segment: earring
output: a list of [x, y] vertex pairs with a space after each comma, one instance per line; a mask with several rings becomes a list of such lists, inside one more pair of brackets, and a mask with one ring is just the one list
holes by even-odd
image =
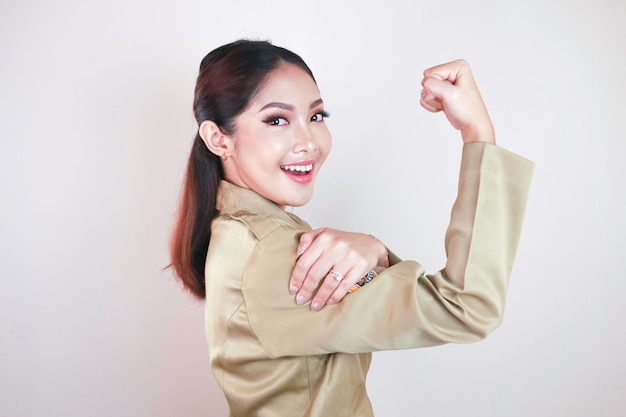
[[225, 152], [221, 157], [222, 161], [224, 161], [225, 162], [228, 158], [228, 154], [227, 156]]

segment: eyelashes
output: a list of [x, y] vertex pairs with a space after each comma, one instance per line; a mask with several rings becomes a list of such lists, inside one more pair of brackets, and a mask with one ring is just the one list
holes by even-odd
[[[331, 116], [330, 115], [327, 111], [322, 111], [314, 114], [311, 119], [313, 121], [322, 121]], [[318, 120], [314, 120], [312, 119], [316, 117], [318, 117]]]
[[[289, 123], [287, 117], [280, 115], [273, 115], [263, 120], [263, 122], [271, 126], [281, 126], [285, 125]], [[331, 115], [326, 111], [321, 111], [313, 114], [310, 119], [311, 122], [322, 122]]]
[[263, 123], [265, 123], [272, 126], [280, 126], [285, 125], [289, 122], [284, 117], [280, 116], [271, 116], [268, 118], [263, 120]]

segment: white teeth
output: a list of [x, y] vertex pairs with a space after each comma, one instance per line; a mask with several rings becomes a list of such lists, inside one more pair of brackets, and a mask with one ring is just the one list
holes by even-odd
[[295, 172], [293, 171], [302, 172], [307, 172], [311, 171], [313, 166], [312, 164], [307, 164], [309, 165], [296, 165], [282, 166], [281, 168], [288, 171]]

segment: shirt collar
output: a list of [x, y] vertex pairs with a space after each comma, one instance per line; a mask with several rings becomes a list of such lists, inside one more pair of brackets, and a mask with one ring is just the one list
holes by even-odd
[[216, 205], [221, 215], [233, 215], [237, 213], [244, 213], [256, 215], [270, 215], [276, 218], [290, 222], [294, 222], [299, 225], [303, 222], [297, 216], [289, 214], [283, 210], [275, 203], [267, 199], [250, 189], [240, 187], [222, 179], [219, 186]]

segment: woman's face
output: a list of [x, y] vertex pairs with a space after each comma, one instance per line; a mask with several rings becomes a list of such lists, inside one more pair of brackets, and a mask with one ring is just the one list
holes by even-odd
[[326, 114], [319, 90], [315, 82], [304, 70], [293, 64], [283, 64], [268, 75], [261, 89], [245, 111], [236, 118], [235, 133], [229, 137], [233, 140], [234, 147], [230, 156], [224, 163], [225, 176], [227, 180], [239, 186], [251, 189], [282, 207], [289, 206], [301, 206], [307, 203], [312, 197], [315, 178], [327, 156], [331, 147], [331, 136], [324, 120]]

